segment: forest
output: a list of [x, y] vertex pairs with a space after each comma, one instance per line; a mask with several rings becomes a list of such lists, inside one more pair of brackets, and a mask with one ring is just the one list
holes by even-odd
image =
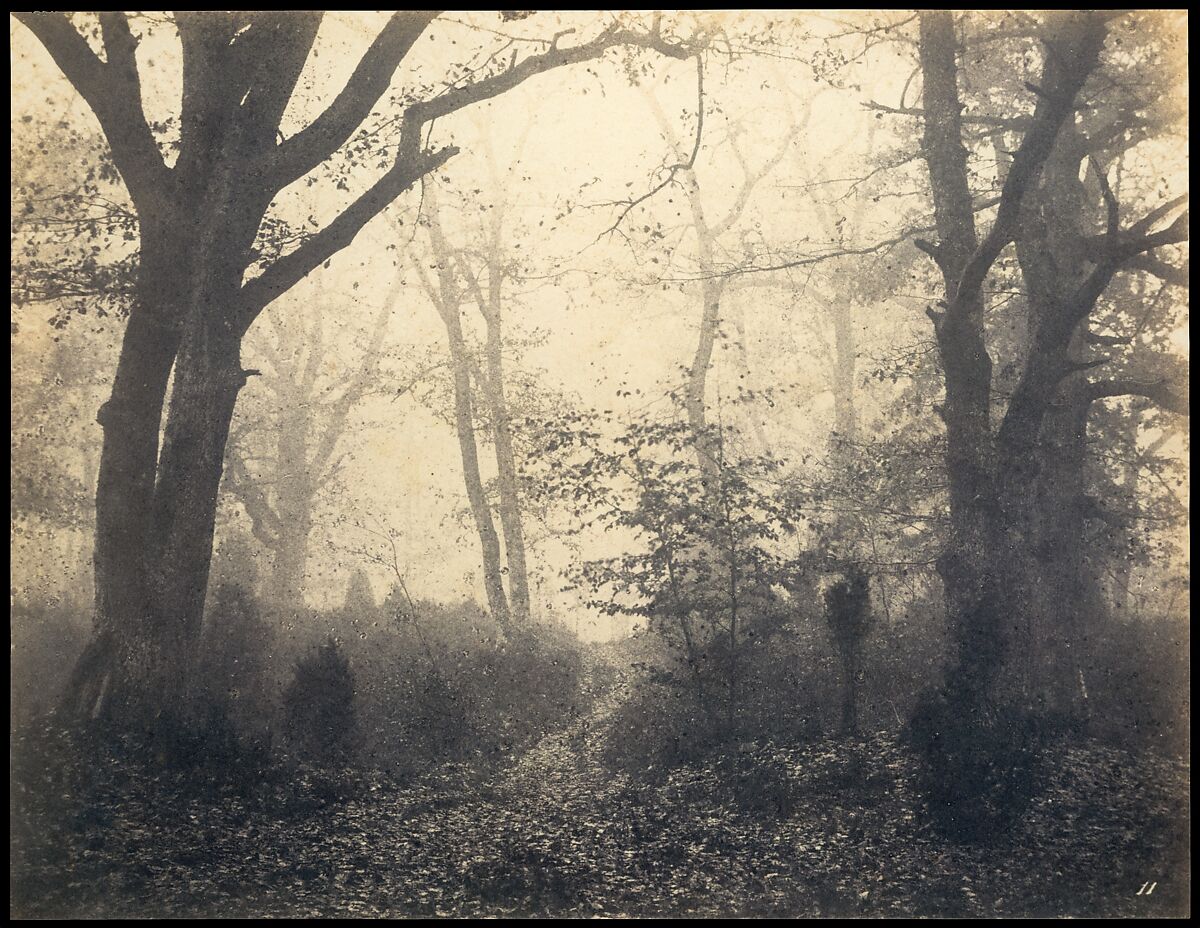
[[1188, 27], [1187, 11], [18, 12], [11, 14], [10, 914], [15, 917], [1174, 917], [1190, 915], [1190, 723]]

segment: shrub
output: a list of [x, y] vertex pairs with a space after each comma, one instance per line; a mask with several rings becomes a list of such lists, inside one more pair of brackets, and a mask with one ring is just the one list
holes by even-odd
[[335, 639], [331, 636], [317, 650], [297, 663], [293, 680], [284, 695], [285, 730], [290, 743], [301, 756], [319, 763], [334, 763], [344, 761], [353, 741], [355, 725], [355, 700], [354, 679], [349, 662]]
[[203, 718], [225, 717], [241, 731], [261, 735], [271, 712], [268, 695], [268, 663], [274, 636], [272, 628], [264, 618], [258, 602], [245, 586], [236, 582], [221, 582], [210, 599], [199, 649], [194, 713]]

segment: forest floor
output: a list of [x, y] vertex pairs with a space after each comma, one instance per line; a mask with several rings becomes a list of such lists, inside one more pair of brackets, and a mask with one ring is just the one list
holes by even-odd
[[[594, 711], [547, 737], [502, 770], [480, 780], [453, 766], [411, 783], [370, 782], [354, 796], [298, 816], [274, 816], [231, 795], [219, 802], [173, 799], [153, 787], [124, 793], [113, 808], [75, 821], [53, 848], [33, 848], [14, 831], [10, 876], [12, 914], [23, 916], [535, 916], [1154, 915], [1185, 915], [1190, 904], [1188, 767], [1182, 763], [1129, 755], [1094, 744], [1061, 745], [1048, 760], [1046, 786], [1018, 827], [989, 848], [948, 845], [919, 822], [913, 760], [890, 733], [791, 746], [751, 742], [715, 759], [633, 780], [600, 764], [602, 722], [623, 697], [620, 686], [596, 692]], [[583, 684], [594, 687], [598, 668], [589, 666]]]

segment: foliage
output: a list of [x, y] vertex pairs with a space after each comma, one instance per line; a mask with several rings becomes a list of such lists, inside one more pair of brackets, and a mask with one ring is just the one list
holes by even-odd
[[413, 775], [445, 762], [470, 762], [484, 769], [501, 762], [563, 723], [577, 701], [578, 647], [561, 630], [541, 625], [508, 637], [491, 616], [469, 603], [448, 606], [424, 602], [410, 603], [398, 588], [377, 608], [355, 614], [349, 624], [358, 631], [345, 645], [355, 664], [360, 763], [397, 774]]
[[602, 438], [598, 421], [584, 422], [581, 414], [571, 413], [554, 430], [548, 450], [555, 455], [553, 466], [538, 473], [543, 493], [558, 494], [584, 524], [619, 534], [624, 554], [584, 561], [568, 578], [589, 596], [589, 605], [611, 615], [621, 614], [642, 619], [648, 632], [669, 645], [668, 661], [652, 670], [658, 682], [692, 690], [703, 714], [715, 717], [722, 704], [727, 725], [736, 729], [743, 651], [778, 634], [794, 606], [787, 591], [803, 591], [804, 559], [790, 553], [802, 515], [781, 503], [777, 490], [779, 462], [742, 451], [733, 430], [719, 426], [700, 436], [686, 423], [642, 418], [610, 439]]

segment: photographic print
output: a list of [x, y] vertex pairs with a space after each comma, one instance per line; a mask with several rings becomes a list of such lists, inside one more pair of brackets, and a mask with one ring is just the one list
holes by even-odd
[[12, 12], [11, 21], [10, 914], [15, 918], [870, 918], [1187, 917], [1190, 913], [1189, 75], [1186, 10]]

